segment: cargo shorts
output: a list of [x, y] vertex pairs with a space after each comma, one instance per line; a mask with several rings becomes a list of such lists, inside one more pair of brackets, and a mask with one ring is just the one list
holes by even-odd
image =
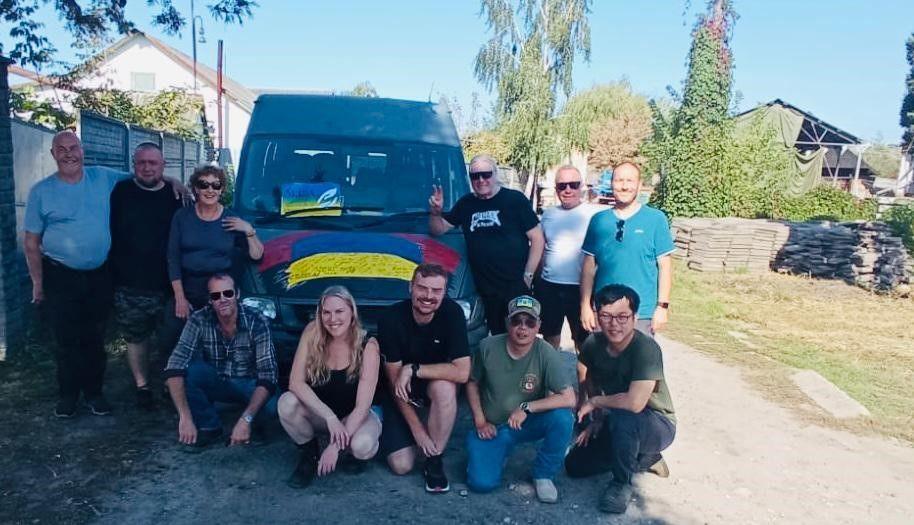
[[128, 343], [140, 343], [149, 339], [161, 322], [166, 298], [164, 292], [155, 292], [124, 287], [116, 287], [114, 294], [114, 321], [118, 331]]

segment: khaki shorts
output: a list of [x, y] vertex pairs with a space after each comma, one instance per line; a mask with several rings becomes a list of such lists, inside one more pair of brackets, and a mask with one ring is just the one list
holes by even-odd
[[128, 343], [140, 343], [149, 339], [161, 322], [165, 301], [165, 294], [122, 287], [116, 287], [114, 294], [114, 322], [119, 332]]

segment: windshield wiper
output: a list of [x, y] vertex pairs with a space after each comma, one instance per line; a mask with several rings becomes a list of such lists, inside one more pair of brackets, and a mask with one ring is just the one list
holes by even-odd
[[312, 216], [298, 215], [306, 210], [296, 210], [284, 214], [277, 212], [272, 212], [265, 215], [257, 216], [255, 220], [258, 224], [273, 224], [281, 222], [285, 220], [290, 220], [296, 223], [303, 223], [328, 229], [351, 230], [356, 227], [348, 222], [341, 222], [337, 216]]
[[370, 227], [394, 221], [419, 218], [427, 216], [429, 212], [426, 209], [421, 211], [413, 211], [401, 212], [379, 217], [372, 221], [360, 224], [360, 228]]

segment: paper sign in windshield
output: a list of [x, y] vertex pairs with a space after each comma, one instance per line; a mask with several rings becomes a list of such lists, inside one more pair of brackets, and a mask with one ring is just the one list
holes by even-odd
[[282, 185], [281, 206], [280, 212], [283, 216], [290, 215], [305, 217], [312, 216], [338, 216], [342, 215], [343, 200], [340, 185], [335, 183], [307, 183], [297, 182]]

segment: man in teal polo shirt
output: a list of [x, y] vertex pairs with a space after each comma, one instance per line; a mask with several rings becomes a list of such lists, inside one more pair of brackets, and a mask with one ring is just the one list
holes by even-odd
[[627, 161], [614, 168], [612, 182], [615, 207], [597, 214], [590, 221], [582, 248], [584, 255], [581, 277], [581, 320], [585, 329], [592, 331], [598, 329], [591, 300], [593, 292], [611, 284], [621, 284], [633, 288], [642, 300], [637, 313], [637, 329], [650, 336], [663, 328], [667, 321], [672, 283], [672, 253], [675, 249], [666, 216], [659, 210], [639, 203], [637, 198], [641, 188], [641, 168]]

